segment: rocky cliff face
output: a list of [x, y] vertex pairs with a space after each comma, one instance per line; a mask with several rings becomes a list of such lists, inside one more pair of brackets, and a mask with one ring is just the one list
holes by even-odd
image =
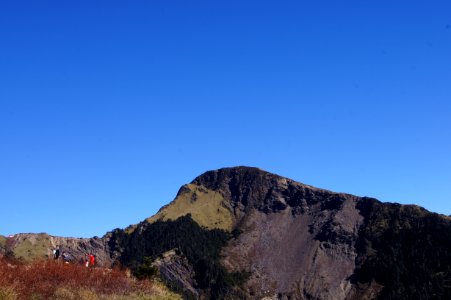
[[256, 168], [238, 167], [206, 172], [191, 182], [190, 188], [203, 189], [222, 199], [223, 207], [229, 210], [234, 236], [222, 250], [221, 264], [230, 272], [244, 272], [251, 275], [241, 287], [247, 298], [314, 299], [451, 299], [451, 225], [449, 217], [431, 213], [417, 206], [382, 203], [374, 199], [333, 192], [302, 184]]
[[[451, 223], [448, 217], [434, 214], [416, 206], [382, 203], [374, 199], [333, 192], [306, 185], [256, 168], [236, 167], [207, 172], [181, 188], [176, 198], [152, 217], [125, 230], [118, 229], [99, 239], [69, 239], [50, 237], [50, 245], [62, 244], [76, 255], [89, 251], [97, 253], [101, 261], [107, 265], [116, 261], [133, 269], [138, 268], [145, 258], [152, 258], [161, 275], [171, 286], [184, 293], [187, 298], [295, 299], [451, 299]], [[32, 237], [28, 236], [16, 244], [33, 243]], [[51, 248], [35, 242], [35, 247], [47, 251]], [[12, 242], [1, 240], [0, 246]]]
[[193, 183], [218, 192], [232, 204], [233, 212], [236, 217], [236, 227], [241, 233], [237, 238], [232, 240], [223, 251], [223, 264], [231, 271], [249, 272], [251, 275], [244, 287], [249, 298], [262, 298], [266, 296], [297, 299], [344, 299], [351, 297], [353, 290], [350, 278], [354, 271], [357, 254], [355, 250], [359, 229], [363, 223], [363, 218], [356, 206], [359, 198], [350, 195], [334, 193], [298, 183], [288, 179], [253, 168], [234, 168], [208, 172], [195, 179]]

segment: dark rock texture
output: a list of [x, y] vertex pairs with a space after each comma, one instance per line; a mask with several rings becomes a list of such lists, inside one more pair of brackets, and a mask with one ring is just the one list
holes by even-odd
[[357, 256], [355, 249], [359, 228], [363, 222], [363, 218], [356, 207], [358, 198], [351, 195], [335, 193], [306, 185], [254, 168], [239, 167], [208, 172], [195, 179], [192, 183], [200, 185], [219, 192], [233, 203], [234, 212], [239, 218], [237, 229], [242, 233], [230, 242], [223, 252], [223, 263], [229, 270], [237, 272], [249, 272], [251, 275], [244, 287], [249, 298], [278, 297], [286, 297], [296, 299], [344, 299], [352, 294], [350, 278], [355, 268], [355, 260]]

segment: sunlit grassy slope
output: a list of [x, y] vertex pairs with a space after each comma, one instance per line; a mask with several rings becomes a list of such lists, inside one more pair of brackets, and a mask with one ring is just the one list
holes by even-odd
[[37, 258], [43, 258], [47, 255], [49, 250], [51, 247], [51, 243], [50, 236], [46, 234], [40, 234], [32, 236], [28, 238], [23, 240], [15, 247], [13, 251], [16, 258], [23, 259], [28, 261], [33, 260]]
[[155, 215], [147, 219], [148, 222], [152, 223], [158, 220], [164, 221], [169, 220], [175, 220], [182, 216], [189, 214], [191, 214], [193, 220], [203, 227], [210, 229], [222, 229], [230, 232], [232, 229], [234, 221], [230, 206], [219, 193], [194, 184], [189, 184], [184, 186], [184, 190], [168, 205], [164, 207]]

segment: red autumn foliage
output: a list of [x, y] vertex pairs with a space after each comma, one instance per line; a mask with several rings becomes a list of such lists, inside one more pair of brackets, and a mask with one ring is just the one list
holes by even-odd
[[88, 268], [84, 266], [75, 264], [65, 264], [61, 262], [49, 261], [39, 261], [31, 263], [26, 263], [15, 261], [9, 261], [4, 259], [0, 259], [0, 288], [7, 288], [14, 291], [17, 295], [19, 299], [28, 299], [33, 295], [38, 295], [45, 299], [52, 297], [56, 290], [60, 288], [73, 289], [71, 290], [82, 289], [91, 291], [97, 294], [104, 294], [127, 295], [138, 292], [143, 293], [151, 292], [152, 284], [150, 281], [138, 281], [133, 278], [128, 277], [125, 271], [112, 269], [96, 268]]

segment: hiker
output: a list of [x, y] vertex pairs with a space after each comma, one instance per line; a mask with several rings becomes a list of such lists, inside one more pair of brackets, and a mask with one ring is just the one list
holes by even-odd
[[89, 267], [89, 257], [87, 253], [85, 256], [85, 266], [88, 267]]
[[62, 258], [64, 263], [69, 264], [71, 260], [71, 258], [70, 254], [64, 251], [62, 254]]
[[58, 259], [60, 255], [60, 250], [58, 245], [57, 248], [53, 250], [53, 254], [54, 260], [58, 260]]
[[95, 265], [95, 256], [91, 253], [89, 256], [89, 266], [94, 267]]

